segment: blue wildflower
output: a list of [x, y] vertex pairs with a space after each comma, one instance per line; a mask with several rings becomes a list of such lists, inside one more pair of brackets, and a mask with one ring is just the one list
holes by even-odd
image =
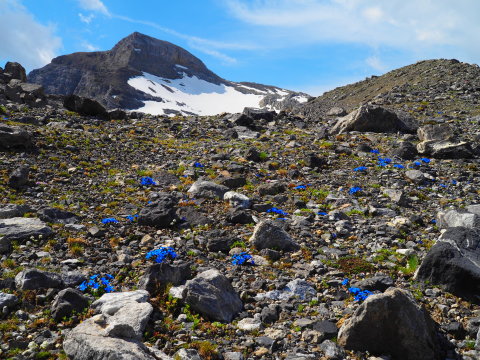
[[381, 152], [377, 149], [373, 149], [372, 148], [371, 153], [375, 154], [379, 154]]
[[323, 216], [329, 215], [325, 212], [319, 212], [316, 214]]
[[421, 161], [428, 164], [428, 162], [429, 164], [431, 160], [427, 158], [421, 158]]
[[394, 164], [393, 166], [394, 168], [403, 169], [405, 168], [403, 165], [399, 164]]
[[232, 264], [235, 265], [254, 265], [254, 262], [253, 257], [246, 252], [241, 252], [241, 253], [233, 255], [231, 259], [232, 259]]
[[288, 213], [282, 210], [275, 207], [273, 207], [269, 209], [265, 212], [270, 213], [275, 213], [281, 215], [288, 215]]
[[349, 194], [353, 195], [354, 194], [358, 193], [358, 192], [362, 191], [361, 187], [355, 186], [357, 187], [351, 187], [349, 190]]
[[127, 214], [126, 219], [132, 222], [135, 221], [136, 218], [138, 218], [138, 214], [134, 214], [136, 215], [128, 215]]
[[350, 279], [346, 278], [340, 283], [344, 286], [348, 285], [349, 281], [349, 280]]
[[432, 219], [431, 222], [432, 224], [436, 224], [438, 222], [434, 219]]
[[78, 287], [79, 290], [84, 291], [87, 289], [87, 285], [86, 281], [85, 281], [81, 283]]
[[106, 273], [103, 277], [99, 274], [95, 274], [90, 276], [88, 281], [83, 281], [78, 287], [79, 290], [84, 291], [90, 290], [96, 293], [103, 291], [106, 292], [110, 292], [114, 291], [109, 281], [115, 278], [111, 275]]
[[205, 166], [199, 162], [195, 162], [193, 166], [196, 168], [202, 168]]
[[147, 260], [152, 258], [154, 259], [156, 263], [163, 263], [165, 259], [169, 258], [173, 260], [174, 259], [178, 256], [177, 254], [172, 247], [161, 247], [161, 248], [149, 251], [146, 255], [145, 257]]
[[119, 221], [117, 219], [113, 218], [105, 218], [100, 221], [104, 224], [115, 223], [119, 223]]
[[141, 180], [140, 184], [143, 186], [156, 185], [156, 182], [152, 179], [154, 178], [148, 177], [142, 177]]
[[353, 169], [353, 171], [358, 172], [362, 172], [367, 170], [367, 167], [365, 166], [359, 166], [361, 167], [357, 167]]
[[451, 180], [451, 182], [453, 185], [457, 185], [457, 181], [455, 180]]
[[295, 187], [294, 188], [294, 189], [299, 190], [304, 190], [308, 187], [305, 185], [299, 185]]

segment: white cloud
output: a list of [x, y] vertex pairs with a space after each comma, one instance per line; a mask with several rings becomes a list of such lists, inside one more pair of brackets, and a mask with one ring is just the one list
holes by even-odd
[[468, 61], [480, 62], [480, 44], [477, 38], [480, 31], [480, 2], [476, 0], [462, 0], [454, 2], [450, 0], [293, 0], [255, 0], [247, 2], [240, 0], [223, 0], [231, 15], [248, 24], [258, 40], [268, 47], [275, 48], [287, 47], [291, 44], [312, 44], [316, 43], [359, 44], [369, 46], [373, 49], [380, 47], [387, 47], [427, 57], [449, 56], [462, 57]]
[[78, 0], [79, 4], [83, 9], [98, 12], [108, 16], [110, 16], [110, 13], [108, 9], [105, 5], [101, 0]]
[[93, 13], [88, 15], [85, 15], [81, 13], [78, 14], [78, 15], [81, 21], [89, 25], [95, 16]]
[[[0, 32], [2, 36], [0, 43], [0, 60], [5, 61], [16, 61], [22, 64], [28, 71], [43, 66], [51, 61], [57, 54], [62, 45], [61, 39], [55, 35], [55, 30], [53, 25], [44, 25], [39, 23], [18, 0], [2, 0], [0, 3]], [[4, 58], [1, 54], [8, 54], [8, 58]]]
[[382, 62], [378, 56], [369, 56], [365, 61], [367, 65], [381, 73], [388, 69], [388, 67]]

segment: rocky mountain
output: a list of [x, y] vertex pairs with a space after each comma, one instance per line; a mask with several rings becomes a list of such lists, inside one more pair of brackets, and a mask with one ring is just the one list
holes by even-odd
[[34, 70], [28, 75], [29, 82], [42, 85], [47, 93], [66, 95], [73, 94], [97, 100], [107, 108], [120, 108], [140, 111], [155, 114], [185, 114], [212, 115], [224, 112], [241, 112], [244, 107], [266, 107], [277, 110], [292, 107], [308, 100], [308, 95], [274, 87], [253, 83], [236, 83], [221, 78], [208, 69], [203, 62], [184, 49], [168, 42], [159, 40], [136, 32], [118, 42], [110, 51], [76, 53], [55, 58], [51, 63], [40, 69]]
[[[415, 117], [423, 119], [441, 118], [447, 116], [447, 111], [461, 117], [479, 115], [480, 89], [480, 67], [475, 64], [462, 63], [457, 60], [437, 59], [439, 60], [426, 60], [391, 71], [381, 76], [372, 76], [362, 81], [333, 89], [297, 108], [297, 113], [309, 120], [318, 121], [340, 115], [353, 110], [363, 104], [369, 103], [415, 114]], [[329, 113], [335, 106], [337, 110]]]
[[324, 360], [475, 360], [480, 358], [480, 121], [474, 65], [436, 59], [411, 66], [424, 71], [407, 83], [402, 75], [379, 77], [375, 87], [355, 84], [335, 90], [307, 104], [318, 116], [246, 108], [242, 113], [211, 116], [171, 116], [107, 110], [93, 99], [45, 95], [41, 86], [27, 83], [24, 69], [18, 63], [7, 63], [0, 75], [0, 359], [243, 360], [247, 359]]

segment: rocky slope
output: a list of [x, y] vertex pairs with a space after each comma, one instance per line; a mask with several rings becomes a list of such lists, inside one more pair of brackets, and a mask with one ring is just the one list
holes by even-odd
[[[77, 111], [92, 110], [88, 116], [64, 108], [62, 98], [41, 96], [41, 88], [29, 93], [20, 67], [10, 63], [0, 74], [0, 309], [0, 357], [10, 359], [292, 359], [478, 359], [480, 348], [480, 302], [478, 298], [480, 225], [478, 161], [479, 118], [475, 116], [475, 103], [463, 99], [464, 94], [453, 92], [448, 100], [457, 106], [425, 111], [418, 105], [433, 96], [434, 89], [415, 95], [418, 102], [395, 103], [409, 115], [371, 103], [336, 121], [332, 115], [319, 122], [287, 114], [247, 110], [243, 114], [202, 117], [172, 117], [108, 112], [85, 99], [76, 99]], [[344, 106], [350, 93], [344, 99], [327, 106]], [[386, 120], [396, 130], [384, 133]], [[465, 72], [453, 74], [460, 83]]]
[[170, 43], [135, 32], [119, 42], [110, 51], [77, 53], [58, 57], [43, 68], [32, 71], [28, 76], [29, 82], [42, 85], [48, 94], [77, 95], [94, 99], [109, 109], [115, 108], [134, 109], [154, 114], [185, 114], [212, 115], [224, 112], [239, 112], [245, 107], [268, 106], [273, 109], [281, 110], [286, 107], [291, 107], [307, 100], [308, 95], [264, 85], [252, 83], [236, 83], [222, 79], [207, 68], [203, 62], [182, 48]]

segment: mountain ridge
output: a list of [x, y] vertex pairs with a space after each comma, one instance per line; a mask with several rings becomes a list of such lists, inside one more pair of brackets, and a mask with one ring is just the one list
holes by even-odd
[[[184, 49], [174, 44], [135, 32], [121, 40], [110, 50], [97, 52], [82, 52], [56, 57], [51, 63], [40, 69], [33, 70], [28, 76], [28, 81], [42, 85], [47, 93], [66, 95], [73, 94], [95, 99], [107, 108], [146, 109], [146, 102], [153, 108], [160, 109], [159, 114], [168, 112], [189, 114], [197, 112], [202, 115], [213, 115], [208, 113], [203, 113], [201, 108], [192, 108], [184, 100], [195, 101], [192, 97], [183, 95], [193, 90], [177, 87], [177, 91], [170, 89], [169, 82], [182, 79], [194, 79], [190, 86], [201, 87], [206, 83], [218, 86], [216, 90], [219, 94], [226, 93], [232, 88], [231, 95], [240, 95], [234, 100], [240, 103], [234, 110], [248, 106], [259, 105], [262, 95], [274, 95], [278, 101], [268, 101], [267, 106], [281, 111], [282, 96], [290, 95], [288, 106], [296, 105], [291, 99], [298, 95], [297, 103], [308, 100], [308, 95], [261, 84], [246, 82], [232, 82], [224, 79], [214, 73], [199, 59]], [[148, 81], [154, 83], [150, 75], [156, 76], [156, 90], [148, 86]], [[135, 83], [137, 88], [128, 83], [135, 78], [143, 78]], [[258, 101], [251, 96], [242, 99], [242, 94], [259, 96]], [[228, 108], [219, 108], [231, 113]]]

